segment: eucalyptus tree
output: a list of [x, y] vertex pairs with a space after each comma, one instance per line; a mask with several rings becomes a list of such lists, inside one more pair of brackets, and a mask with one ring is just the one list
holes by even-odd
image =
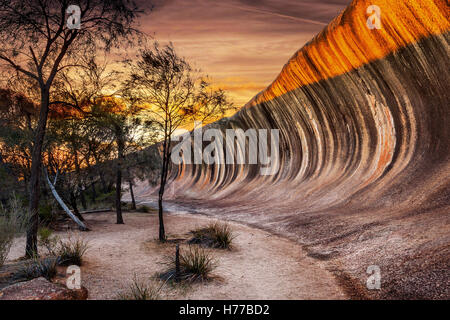
[[177, 54], [172, 44], [160, 46], [156, 41], [152, 48], [143, 50], [138, 58], [138, 61], [131, 66], [131, 76], [128, 82], [128, 95], [134, 98], [136, 104], [147, 105], [147, 112], [149, 117], [155, 124], [162, 146], [162, 167], [160, 177], [160, 186], [158, 195], [159, 217], [159, 239], [163, 242], [166, 238], [163, 217], [163, 199], [170, 165], [171, 151], [171, 136], [177, 129], [192, 127], [195, 121], [204, 122], [211, 122], [221, 118], [229, 111], [234, 109], [223, 90], [213, 88], [208, 78], [200, 74], [199, 70], [194, 69], [188, 61]]
[[72, 67], [77, 56], [84, 51], [96, 51], [100, 49], [109, 50], [111, 47], [124, 44], [122, 40], [126, 41], [138, 32], [132, 27], [139, 13], [139, 9], [132, 1], [120, 0], [103, 1], [98, 0], [0, 0], [0, 41], [2, 45], [0, 49], [0, 61], [4, 63], [1, 67], [9, 73], [19, 73], [33, 81], [39, 90], [40, 95], [39, 108], [39, 118], [35, 129], [33, 146], [30, 185], [30, 226], [27, 234], [26, 255], [31, 256], [37, 253], [38, 210], [40, 189], [42, 147], [46, 130], [49, 108], [52, 103], [51, 95], [55, 78], [60, 71]]
[[[10, 178], [15, 177], [10, 182], [17, 180], [13, 184], [18, 186], [20, 181], [28, 183], [30, 177], [31, 165], [30, 159], [32, 150], [32, 128], [36, 122], [37, 110], [36, 106], [24, 95], [8, 89], [0, 89], [0, 166], [3, 170], [5, 175], [1, 182], [2, 186], [5, 182], [6, 177]], [[6, 191], [7, 187], [5, 184], [1, 191]], [[7, 194], [2, 192], [2, 196]]]
[[117, 219], [117, 224], [123, 224], [121, 197], [122, 195], [122, 181], [124, 173], [124, 169], [126, 169], [125, 159], [128, 154], [141, 150], [154, 142], [153, 129], [154, 123], [142, 117], [144, 108], [135, 104], [126, 103], [126, 101], [120, 97], [105, 97], [97, 99], [90, 112], [92, 123], [109, 133], [114, 143], [115, 151], [116, 185], [116, 192], [115, 203]]

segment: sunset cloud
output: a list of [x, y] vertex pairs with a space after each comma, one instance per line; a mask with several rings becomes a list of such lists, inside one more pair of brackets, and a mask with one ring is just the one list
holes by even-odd
[[152, 35], [161, 42], [173, 42], [178, 52], [192, 62], [223, 88], [229, 91], [230, 95], [238, 106], [244, 105], [256, 94], [271, 83], [291, 56], [321, 30], [349, 4], [348, 0], [315, 1], [295, 0], [228, 0], [224, 1], [204, 0], [160, 0], [154, 2], [154, 10], [142, 19], [141, 26], [145, 32]]

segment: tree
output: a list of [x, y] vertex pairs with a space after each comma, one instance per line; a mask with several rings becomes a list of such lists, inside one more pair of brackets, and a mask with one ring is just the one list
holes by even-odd
[[[135, 104], [126, 104], [122, 99], [115, 97], [105, 97], [97, 99], [90, 112], [92, 116], [91, 120], [94, 125], [108, 131], [116, 147], [116, 157], [115, 161], [116, 173], [116, 194], [115, 203], [117, 219], [117, 224], [124, 224], [122, 213], [122, 209], [121, 200], [123, 171], [127, 168], [125, 164], [125, 158], [127, 154], [138, 151], [154, 142], [153, 133], [153, 122], [146, 120], [141, 117], [144, 108]], [[127, 174], [129, 184], [131, 185], [131, 180]]]
[[[113, 0], [109, 1], [93, 0], [0, 0], [0, 41], [2, 45], [0, 49], [0, 61], [4, 62], [3, 66], [9, 73], [14, 72], [27, 77], [39, 88], [40, 98], [40, 105], [38, 123], [34, 132], [30, 184], [30, 203], [29, 207], [30, 221], [27, 233], [26, 250], [26, 256], [34, 256], [37, 252], [38, 210], [40, 191], [41, 165], [42, 147], [46, 129], [49, 108], [52, 103], [51, 96], [54, 80], [59, 72], [76, 64], [76, 57], [80, 52], [87, 51], [95, 52], [100, 45], [107, 51], [121, 39], [125, 39], [137, 33], [132, 26], [139, 12], [134, 2], [123, 0]], [[80, 29], [73, 28], [76, 22], [80, 22]]]
[[[22, 180], [26, 185], [29, 180], [31, 164], [30, 158], [32, 150], [32, 128], [36, 122], [37, 108], [33, 103], [22, 94], [10, 90], [0, 89], [0, 165], [7, 176], [17, 181], [9, 186], [17, 186], [24, 183], [17, 183]], [[3, 187], [4, 179], [0, 179], [2, 186], [2, 197], [7, 195], [5, 188]]]
[[128, 96], [134, 97], [135, 103], [148, 105], [147, 111], [149, 116], [156, 125], [162, 144], [162, 166], [160, 178], [160, 186], [158, 196], [159, 218], [159, 241], [166, 241], [163, 214], [163, 199], [170, 165], [171, 151], [171, 135], [178, 129], [184, 127], [192, 127], [193, 121], [211, 122], [222, 117], [228, 111], [234, 108], [228, 100], [223, 90], [216, 90], [212, 88], [207, 77], [201, 76], [198, 70], [193, 69], [185, 59], [177, 55], [172, 44], [161, 47], [156, 41], [152, 48], [142, 51], [137, 63], [131, 66], [131, 76], [128, 82]]
[[[82, 119], [76, 118], [69, 118], [67, 119], [50, 119], [45, 140], [46, 167], [44, 172], [49, 171], [59, 178], [52, 184], [56, 191], [56, 182], [59, 181], [63, 189], [60, 193], [62, 199], [68, 200], [73, 210], [75, 215], [80, 221], [85, 221], [78, 209], [77, 203], [77, 199], [81, 197], [83, 205], [83, 191], [85, 185], [86, 175], [81, 169], [79, 150], [83, 148], [82, 129]], [[49, 186], [52, 190], [52, 185], [48, 183]], [[62, 205], [63, 210], [65, 205]]]
[[[82, 164], [83, 159], [91, 174], [92, 187], [94, 199], [96, 192], [94, 184], [92, 160], [99, 174], [100, 180], [103, 186], [103, 192], [106, 193], [110, 191], [107, 186], [104, 172], [107, 167], [102, 163], [111, 159], [112, 149], [112, 142], [108, 133], [96, 125], [96, 120], [92, 121], [90, 112], [92, 107], [99, 98], [114, 96], [117, 92], [119, 83], [117, 80], [121, 74], [113, 65], [109, 63], [106, 56], [101, 62], [97, 56], [90, 53], [86, 53], [81, 55], [79, 64], [76, 73], [72, 72], [63, 71], [55, 81], [55, 100], [59, 101], [62, 105], [68, 105], [74, 108], [68, 110], [60, 109], [56, 116], [64, 119], [65, 122], [71, 122], [73, 117], [75, 126], [72, 126], [76, 133], [71, 147], [77, 145], [73, 152], [82, 155], [78, 167]], [[77, 171], [79, 171], [76, 164]]]

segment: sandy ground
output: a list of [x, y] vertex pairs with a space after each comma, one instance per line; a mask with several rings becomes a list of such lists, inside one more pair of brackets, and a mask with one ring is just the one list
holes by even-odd
[[[211, 250], [218, 264], [214, 272], [215, 280], [188, 286], [175, 287], [170, 285], [164, 286], [161, 291], [163, 299], [331, 299], [343, 299], [347, 298], [333, 276], [318, 261], [308, 257], [299, 245], [292, 241], [275, 236], [263, 231], [234, 223], [230, 223], [236, 235], [233, 251]], [[115, 213], [87, 214], [85, 219], [93, 231], [85, 233], [73, 232], [89, 241], [90, 246], [82, 270], [82, 285], [89, 289], [89, 299], [113, 299], [130, 285], [134, 275], [141, 279], [152, 279], [157, 272], [165, 271], [165, 266], [161, 264], [165, 255], [174, 254], [175, 243], [159, 244], [156, 240], [158, 221], [156, 213], [124, 213], [125, 225], [115, 225]], [[167, 234], [173, 239], [187, 239], [189, 231], [208, 224], [215, 220], [206, 216], [170, 213], [166, 215]], [[10, 261], [23, 255], [24, 240], [20, 238], [13, 246], [9, 257]], [[59, 233], [63, 238], [68, 233]]]

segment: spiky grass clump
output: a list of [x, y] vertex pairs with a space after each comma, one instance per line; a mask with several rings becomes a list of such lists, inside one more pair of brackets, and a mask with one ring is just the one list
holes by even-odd
[[26, 229], [28, 218], [27, 210], [23, 206], [17, 197], [13, 196], [9, 202], [6, 208], [0, 204], [0, 267], [4, 264], [10, 251], [14, 238]]
[[52, 279], [56, 276], [57, 272], [57, 259], [53, 257], [49, 258], [40, 259], [36, 257], [30, 261], [26, 262], [14, 275], [16, 279], [23, 280], [31, 280], [36, 278], [43, 277], [50, 281]]
[[73, 239], [69, 237], [66, 241], [60, 240], [58, 250], [57, 252], [59, 264], [65, 266], [74, 265], [81, 266], [83, 261], [83, 257], [88, 249], [89, 248], [89, 244], [81, 238]]
[[156, 286], [155, 284], [151, 284], [147, 282], [137, 278], [136, 274], [128, 290], [119, 294], [117, 297], [118, 300], [160, 300], [160, 291], [163, 286]]
[[206, 281], [211, 279], [212, 272], [216, 267], [216, 262], [209, 252], [202, 248], [197, 246], [189, 246], [183, 250], [180, 249], [179, 257], [180, 267], [180, 271], [178, 275], [176, 273], [176, 255], [167, 257], [164, 263], [168, 268], [167, 272], [160, 275], [163, 280], [169, 280], [174, 281], [178, 280], [187, 282]]
[[46, 227], [41, 227], [38, 231], [38, 245], [41, 247], [45, 248], [49, 256], [57, 256], [56, 252], [60, 239], [58, 236], [54, 235], [52, 230], [50, 228]]
[[141, 207], [140, 205], [137, 209], [138, 212], [144, 213], [148, 213], [152, 212], [152, 209], [150, 207], [143, 205]]
[[204, 228], [192, 231], [193, 237], [188, 243], [195, 244], [199, 244], [206, 247], [224, 249], [231, 249], [233, 240], [235, 237], [229, 225], [225, 224], [213, 223]]

